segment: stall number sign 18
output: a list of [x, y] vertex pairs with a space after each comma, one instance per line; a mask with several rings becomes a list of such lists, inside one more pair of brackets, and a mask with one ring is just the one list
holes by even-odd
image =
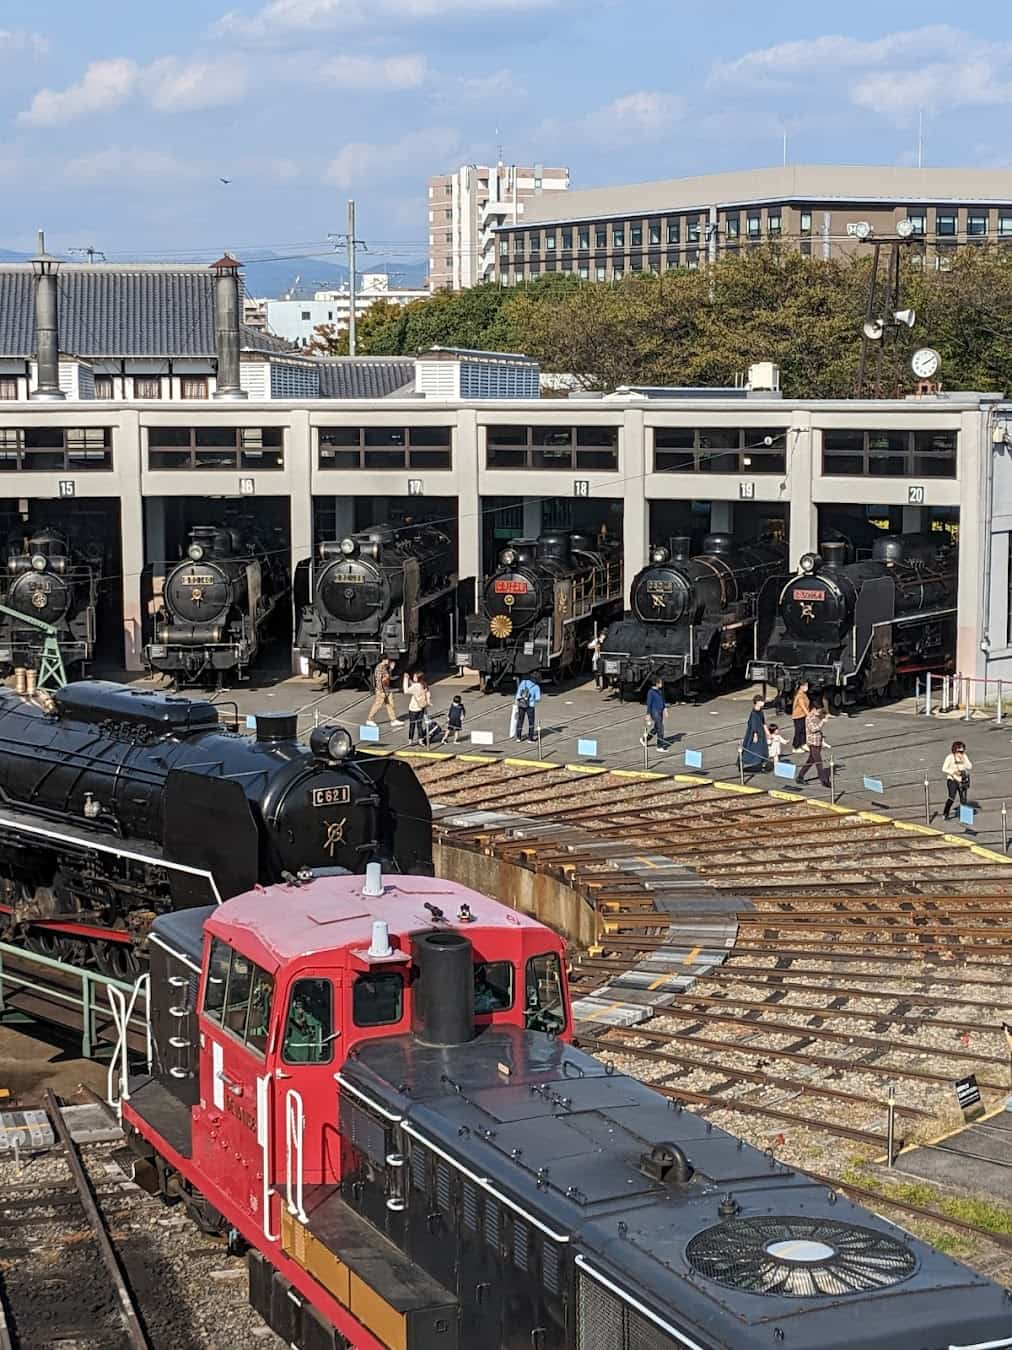
[[574, 480], [574, 495], [577, 497], [589, 497], [590, 491], [590, 484], [589, 480]]

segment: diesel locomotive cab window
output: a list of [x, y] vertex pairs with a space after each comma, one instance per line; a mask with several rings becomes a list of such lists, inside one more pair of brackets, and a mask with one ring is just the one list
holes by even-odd
[[957, 431], [854, 431], [828, 430], [823, 432], [823, 474], [830, 475], [880, 476], [921, 478], [930, 477], [955, 478], [957, 463]]
[[148, 433], [148, 463], [151, 470], [200, 470], [227, 469], [276, 470], [284, 467], [284, 433], [282, 428], [230, 427], [152, 427]]
[[654, 431], [654, 468], [656, 472], [717, 473], [748, 475], [764, 473], [783, 473], [786, 461], [786, 433], [783, 427], [761, 428], [656, 427]]
[[0, 471], [53, 472], [107, 470], [112, 468], [112, 428], [60, 428], [41, 427], [25, 429], [0, 428]]
[[514, 969], [510, 961], [478, 962], [474, 967], [474, 997], [476, 1013], [490, 1013], [509, 1009], [513, 1005]]
[[530, 959], [527, 964], [525, 983], [525, 1028], [554, 1034], [564, 1030], [566, 1020], [561, 963], [557, 953], [547, 953]]
[[391, 427], [320, 427], [318, 435], [318, 468], [323, 469], [450, 469], [452, 465], [452, 429], [448, 426]]
[[333, 1019], [333, 988], [330, 980], [319, 978], [308, 978], [297, 981], [292, 990], [286, 1022], [282, 1053], [284, 1062], [294, 1064], [320, 1064], [330, 1062], [333, 1057], [334, 1034]]
[[380, 972], [359, 975], [353, 986], [353, 1021], [357, 1027], [370, 1027], [396, 1023], [401, 1019], [403, 1008], [403, 977], [397, 972]]
[[260, 1056], [266, 1052], [273, 993], [273, 977], [219, 939], [213, 939], [204, 1002], [204, 1014], [217, 1022]]
[[614, 426], [532, 426], [509, 425], [487, 427], [487, 468], [521, 468], [559, 470], [579, 469], [613, 471], [618, 470], [618, 428]]

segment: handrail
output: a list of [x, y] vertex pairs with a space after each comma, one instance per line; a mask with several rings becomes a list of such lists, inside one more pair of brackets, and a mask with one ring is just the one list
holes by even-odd
[[257, 1078], [257, 1137], [261, 1148], [262, 1182], [262, 1225], [265, 1237], [271, 1242], [277, 1242], [279, 1235], [271, 1228], [271, 1135], [270, 1131], [272, 1106], [271, 1087], [273, 1079], [271, 1073]]
[[[144, 974], [138, 978], [128, 999], [122, 990], [111, 987], [106, 991], [118, 1037], [107, 1073], [107, 1100], [110, 1106], [115, 1106], [122, 1120], [122, 1102], [129, 1099], [129, 1060], [127, 1038], [130, 1024], [139, 995], [143, 992], [145, 996], [145, 1006], [147, 1070], [150, 1074], [152, 1063], [152, 1042], [150, 1020], [150, 975]], [[119, 1094], [114, 1095], [114, 1079], [118, 1075]]]
[[[289, 1213], [303, 1223], [309, 1222], [303, 1207], [303, 1141], [305, 1122], [304, 1105], [298, 1090], [288, 1089], [286, 1096], [285, 1112], [286, 1126], [286, 1199]], [[293, 1195], [293, 1157], [296, 1164]]]

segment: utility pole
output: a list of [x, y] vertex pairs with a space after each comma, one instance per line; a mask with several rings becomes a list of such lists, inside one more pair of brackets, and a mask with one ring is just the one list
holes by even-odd
[[349, 286], [349, 356], [356, 356], [356, 249], [357, 241], [355, 233], [355, 200], [348, 200], [348, 224], [347, 239]]

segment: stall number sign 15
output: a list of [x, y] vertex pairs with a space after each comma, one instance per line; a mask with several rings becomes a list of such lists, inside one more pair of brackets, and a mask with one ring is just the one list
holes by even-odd
[[908, 485], [908, 504], [913, 505], [923, 505], [925, 501], [925, 489], [924, 485], [911, 485]]
[[59, 496], [65, 498], [70, 498], [75, 496], [75, 484], [74, 480], [59, 480]]

